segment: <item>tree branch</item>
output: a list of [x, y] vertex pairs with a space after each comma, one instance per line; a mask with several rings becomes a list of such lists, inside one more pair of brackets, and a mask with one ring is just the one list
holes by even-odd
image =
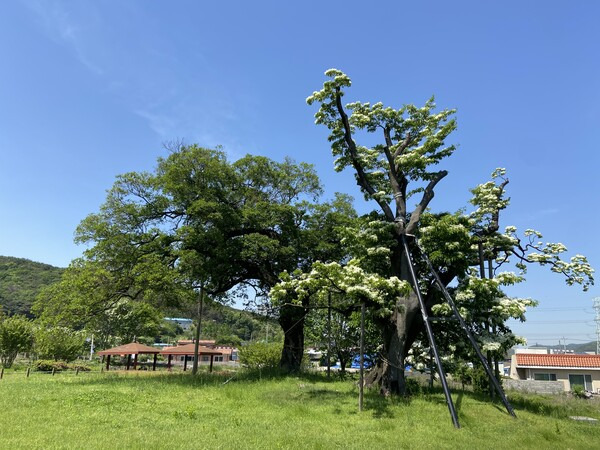
[[447, 171], [443, 170], [436, 173], [433, 179], [429, 183], [425, 189], [423, 196], [420, 202], [416, 207], [412, 214], [409, 222], [406, 228], [406, 232], [412, 235], [415, 231], [421, 215], [435, 195], [434, 189], [438, 182], [442, 180], [448, 173]]
[[358, 152], [351, 133], [351, 127], [349, 123], [348, 117], [344, 110], [343, 106], [341, 102], [340, 88], [337, 86], [335, 99], [337, 110], [340, 115], [344, 129], [344, 139], [348, 147], [353, 166], [356, 171], [358, 179], [358, 183], [378, 204], [389, 221], [394, 221], [394, 215], [389, 205], [383, 201], [374, 196], [375, 190], [368, 181], [363, 168], [358, 159]]

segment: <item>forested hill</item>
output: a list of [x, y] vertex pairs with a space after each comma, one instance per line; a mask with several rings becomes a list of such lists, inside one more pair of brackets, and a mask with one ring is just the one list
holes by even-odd
[[44, 287], [59, 280], [64, 269], [42, 263], [31, 261], [27, 259], [3, 256], [0, 256], [0, 305], [5, 313], [12, 314], [23, 314], [30, 315], [30, 308], [40, 290]]

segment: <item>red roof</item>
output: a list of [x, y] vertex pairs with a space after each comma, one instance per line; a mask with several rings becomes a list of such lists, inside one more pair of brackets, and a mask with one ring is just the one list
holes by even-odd
[[160, 349], [154, 347], [150, 347], [139, 343], [131, 343], [98, 352], [98, 355], [114, 355], [137, 354], [156, 354], [160, 353]]
[[[194, 355], [194, 348], [195, 344], [188, 344], [174, 347], [170, 347], [163, 349], [160, 353], [164, 355]], [[222, 355], [222, 352], [214, 349], [202, 346], [199, 346], [198, 352], [202, 355]]]
[[559, 354], [532, 354], [516, 353], [516, 360], [517, 366], [546, 367], [584, 368], [593, 368], [600, 369], [600, 355]]

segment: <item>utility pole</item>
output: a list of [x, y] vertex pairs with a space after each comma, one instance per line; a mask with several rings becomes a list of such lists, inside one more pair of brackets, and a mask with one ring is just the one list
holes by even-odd
[[594, 308], [596, 311], [596, 316], [595, 320], [596, 324], [596, 338], [597, 342], [596, 353], [598, 355], [600, 355], [600, 297], [597, 297], [593, 299], [594, 304]]
[[93, 358], [94, 348], [94, 335], [92, 334], [91, 338], [90, 351], [90, 355], [89, 359], [91, 362]]

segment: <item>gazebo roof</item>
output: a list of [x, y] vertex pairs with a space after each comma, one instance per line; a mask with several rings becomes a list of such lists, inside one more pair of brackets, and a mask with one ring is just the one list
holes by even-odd
[[[159, 352], [163, 355], [194, 355], [194, 349], [195, 343], [179, 346], [166, 348]], [[205, 355], [222, 355], [222, 352], [215, 349], [203, 346], [199, 346], [198, 350], [198, 354]]]
[[98, 355], [102, 356], [107, 355], [114, 355], [137, 354], [160, 354], [160, 349], [153, 347], [134, 342], [98, 352]]

